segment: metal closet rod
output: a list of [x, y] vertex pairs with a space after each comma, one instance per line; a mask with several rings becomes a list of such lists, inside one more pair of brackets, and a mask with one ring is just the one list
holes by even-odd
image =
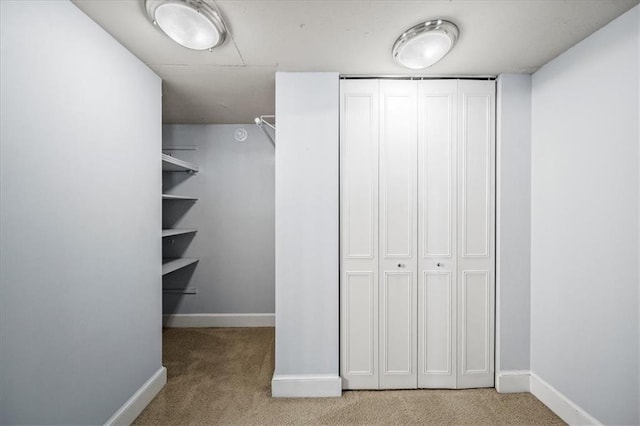
[[343, 75], [340, 75], [340, 79], [376, 79], [399, 80], [447, 80], [451, 79], [462, 80], [495, 80], [496, 76], [489, 75], [483, 76], [450, 76], [452, 75], [444, 76], [417, 76], [395, 75], [352, 75], [347, 74]]
[[264, 124], [271, 128], [275, 131], [276, 129], [274, 124], [270, 123], [266, 120], [266, 118], [270, 118], [275, 119], [275, 115], [259, 115], [261, 116], [255, 118], [255, 121], [256, 125], [260, 126], [260, 125]]
[[263, 125], [270, 127], [275, 133], [276, 129], [275, 124], [269, 123], [266, 119], [268, 118], [275, 119], [275, 115], [262, 115], [254, 119], [255, 123], [267, 137], [275, 149], [275, 141], [269, 132], [265, 129]]
[[176, 151], [180, 150], [189, 151], [195, 151], [197, 150], [197, 146], [163, 146], [161, 151]]

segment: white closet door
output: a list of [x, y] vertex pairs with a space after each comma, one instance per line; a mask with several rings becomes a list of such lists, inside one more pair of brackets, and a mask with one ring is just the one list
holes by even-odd
[[341, 85], [341, 133], [340, 137], [341, 185], [340, 191], [341, 263], [340, 289], [341, 307], [341, 374], [344, 389], [378, 389], [378, 141], [379, 137], [378, 116], [378, 80], [342, 80]]
[[379, 215], [380, 219], [380, 367], [379, 386], [384, 389], [417, 387], [417, 299], [417, 188], [417, 81], [406, 81], [381, 80], [380, 85], [380, 183], [379, 187], [380, 207]]
[[341, 309], [341, 371], [344, 389], [441, 388], [491, 387], [494, 383], [495, 194], [494, 83], [487, 81], [437, 81], [343, 80], [341, 84], [341, 264], [340, 287]]
[[459, 81], [458, 103], [459, 107], [458, 130], [459, 136], [458, 165], [459, 170], [458, 201], [458, 324], [458, 388], [479, 387], [492, 387], [494, 383], [494, 339], [495, 225], [495, 165], [494, 120], [495, 90], [494, 81]]
[[456, 355], [457, 269], [456, 265], [457, 169], [457, 81], [453, 80], [419, 81], [418, 102], [418, 244], [419, 251], [418, 268], [418, 388], [456, 388]]

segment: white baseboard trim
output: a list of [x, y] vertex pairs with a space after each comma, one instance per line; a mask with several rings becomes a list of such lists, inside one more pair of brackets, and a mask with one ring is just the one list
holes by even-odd
[[185, 314], [163, 315], [163, 326], [171, 328], [198, 327], [275, 327], [275, 314], [268, 314]]
[[513, 393], [530, 392], [530, 371], [526, 370], [511, 370], [509, 371], [501, 371], [496, 373], [496, 390], [500, 393]]
[[570, 425], [603, 425], [600, 422], [556, 389], [538, 376], [532, 372], [530, 376], [530, 392], [548, 407], [563, 420]]
[[167, 372], [165, 367], [161, 367], [110, 417], [105, 423], [105, 425], [131, 425], [144, 409], [166, 384], [167, 378]]
[[342, 379], [337, 375], [324, 374], [316, 375], [278, 375], [274, 374], [272, 381], [272, 397], [340, 397], [342, 394]]

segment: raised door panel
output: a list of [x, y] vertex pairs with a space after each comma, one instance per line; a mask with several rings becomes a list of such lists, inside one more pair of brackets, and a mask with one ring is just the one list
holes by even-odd
[[462, 257], [471, 258], [471, 257], [488, 258], [490, 254], [490, 234], [492, 179], [492, 140], [491, 136], [493, 132], [491, 116], [493, 115], [492, 104], [493, 96], [489, 93], [479, 93], [475, 91], [461, 92], [461, 167], [462, 175], [461, 196], [462, 221], [461, 225], [462, 239], [461, 243]]
[[349, 259], [373, 259], [375, 252], [375, 243], [377, 207], [377, 133], [376, 135], [377, 107], [376, 96], [371, 93], [353, 93], [344, 97], [345, 107], [343, 138], [343, 163], [349, 167], [344, 167], [342, 175], [343, 188], [344, 226], [344, 256]]
[[340, 297], [341, 309], [341, 371], [344, 389], [374, 389], [378, 387], [378, 227], [378, 143], [379, 137], [378, 116], [379, 112], [378, 97], [378, 82], [374, 80], [342, 80], [341, 85], [340, 161], [341, 185], [340, 191], [341, 259]]
[[489, 311], [490, 307], [489, 273], [485, 271], [465, 271], [462, 275], [460, 286], [461, 338], [460, 347], [461, 374], [470, 376], [486, 374], [490, 369], [491, 360], [489, 332], [491, 328]]
[[419, 86], [418, 151], [419, 161], [418, 165], [419, 179], [418, 191], [419, 205], [420, 258], [454, 259], [455, 253], [456, 182], [457, 100], [457, 81], [422, 81]]
[[439, 271], [429, 272], [425, 271], [419, 285], [418, 302], [418, 388], [456, 388], [456, 305], [455, 300], [456, 290], [455, 283], [452, 279], [452, 273]]
[[381, 98], [380, 125], [381, 130], [380, 141], [380, 210], [381, 232], [381, 257], [385, 259], [415, 259], [416, 225], [416, 146], [416, 116], [417, 104], [416, 83], [411, 81], [380, 81]]
[[422, 388], [456, 388], [456, 329], [457, 295], [455, 287], [456, 277], [456, 209], [457, 130], [457, 80], [441, 80], [437, 81], [423, 81], [419, 83], [418, 102], [418, 245], [419, 249], [418, 272], [418, 386]]
[[415, 330], [414, 319], [410, 307], [415, 297], [413, 286], [413, 272], [386, 272], [382, 283], [381, 306], [381, 335], [383, 352], [381, 356], [382, 365], [381, 369], [382, 375], [385, 379], [383, 388], [389, 388], [395, 386], [406, 387], [406, 377], [414, 372], [413, 361], [415, 357], [412, 352], [415, 347], [412, 343]]
[[495, 252], [495, 133], [494, 129], [495, 83], [490, 81], [459, 81], [459, 133], [460, 137], [458, 161], [460, 181], [458, 187], [460, 212], [458, 216], [459, 233], [458, 242], [458, 339], [458, 388], [494, 386], [494, 348]]
[[381, 388], [413, 388], [417, 387], [417, 235], [417, 83], [413, 81], [380, 81], [380, 142], [379, 159], [380, 181], [379, 185], [380, 248], [380, 276], [383, 282], [380, 294], [380, 356], [381, 368], [379, 384]]
[[377, 313], [378, 297], [377, 274], [369, 272], [345, 272], [343, 276], [343, 280], [341, 288], [341, 300], [343, 309], [341, 313], [342, 335], [343, 340], [342, 345], [343, 356], [341, 360], [342, 374], [345, 389], [374, 389], [378, 387], [378, 358], [376, 349], [378, 344], [378, 326], [376, 314]]

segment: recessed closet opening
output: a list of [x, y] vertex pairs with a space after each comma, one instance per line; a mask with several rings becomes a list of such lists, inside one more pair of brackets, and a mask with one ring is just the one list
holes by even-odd
[[275, 205], [274, 182], [275, 176], [274, 147], [264, 132], [254, 123], [233, 125], [164, 125], [162, 149], [163, 157], [163, 205], [162, 214], [163, 236], [163, 321], [166, 326], [176, 327], [273, 326], [274, 298], [274, 209]]

